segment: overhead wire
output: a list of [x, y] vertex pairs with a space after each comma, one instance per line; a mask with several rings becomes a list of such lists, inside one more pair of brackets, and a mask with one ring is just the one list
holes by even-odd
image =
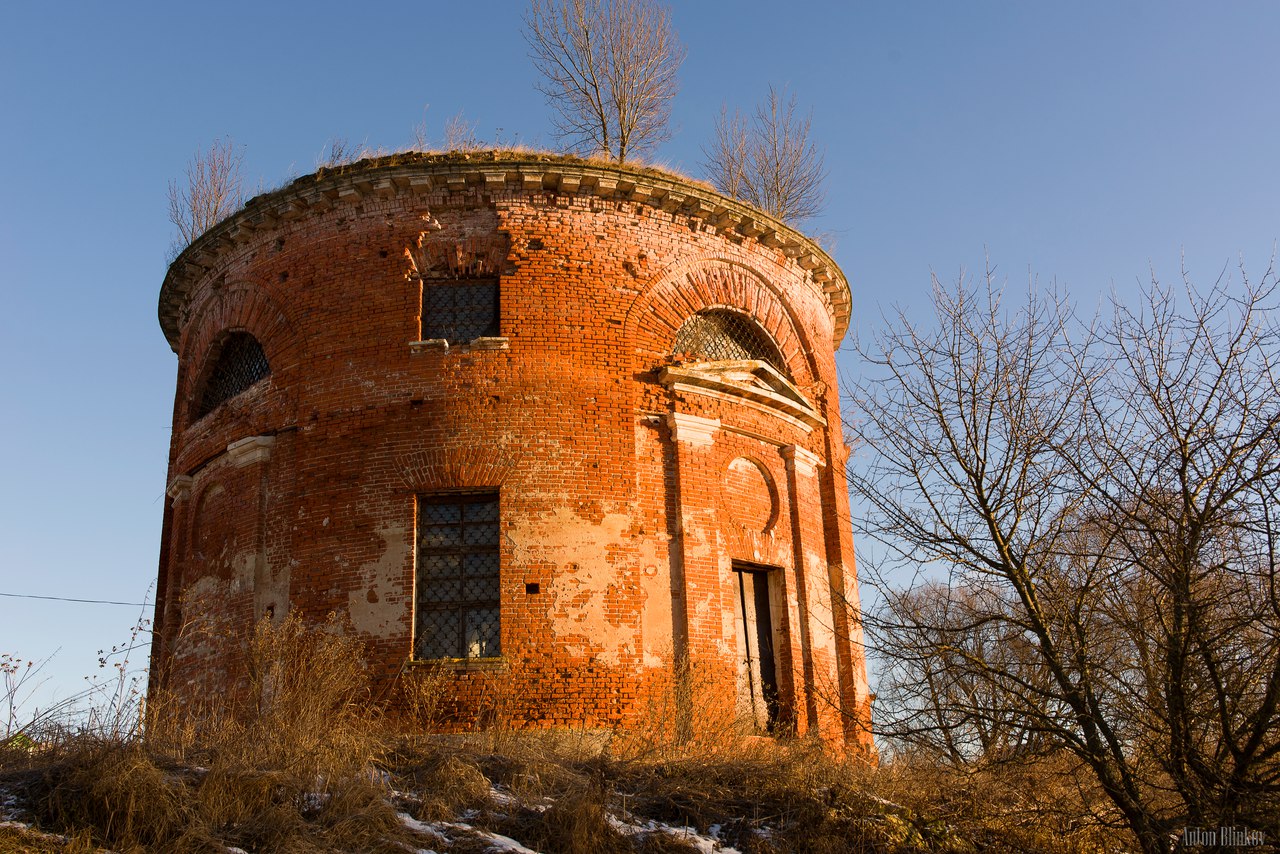
[[0, 596], [12, 598], [20, 598], [66, 602], [144, 607], [152, 603], [126, 602], [122, 601], [76, 598], [41, 595], [0, 592]]

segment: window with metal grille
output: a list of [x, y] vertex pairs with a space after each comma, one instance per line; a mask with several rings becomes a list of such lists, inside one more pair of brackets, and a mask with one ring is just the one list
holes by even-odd
[[414, 650], [415, 659], [483, 658], [500, 656], [499, 579], [499, 501], [496, 493], [464, 495], [454, 494], [418, 496], [416, 612]]
[[709, 361], [740, 360], [757, 360], [766, 362], [784, 375], [789, 375], [779, 349], [762, 327], [746, 314], [726, 309], [708, 309], [689, 317], [677, 332], [673, 346], [673, 353], [695, 355]]
[[425, 279], [422, 286], [421, 335], [424, 340], [443, 339], [453, 343], [464, 343], [480, 337], [490, 337], [499, 335], [499, 280], [495, 277], [477, 277], [441, 281]]
[[206, 378], [196, 414], [197, 418], [203, 417], [228, 400], [240, 394], [270, 375], [271, 369], [260, 343], [251, 334], [244, 332], [233, 332], [226, 337], [218, 353], [214, 366]]

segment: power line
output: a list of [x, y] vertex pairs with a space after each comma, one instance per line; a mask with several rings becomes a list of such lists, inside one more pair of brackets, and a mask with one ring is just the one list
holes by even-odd
[[126, 606], [144, 607], [150, 603], [144, 603], [75, 598], [26, 594], [8, 593], [0, 592], [0, 596], [14, 598], [22, 598], [81, 603], [117, 605]]

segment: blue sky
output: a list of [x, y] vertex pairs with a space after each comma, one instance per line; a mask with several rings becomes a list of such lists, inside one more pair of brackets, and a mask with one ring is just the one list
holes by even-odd
[[[156, 302], [171, 236], [165, 193], [197, 147], [228, 135], [243, 147], [250, 185], [268, 187], [311, 170], [332, 137], [392, 150], [407, 146], [419, 121], [439, 140], [446, 120], [461, 110], [485, 139], [556, 146], [521, 35], [522, 3], [448, 4], [216, 3], [10, 3], [1, 14], [5, 45], [0, 58], [0, 289], [0, 448], [0, 592], [142, 602], [155, 578], [176, 360], [156, 324]], [[1124, 298], [1153, 272], [1171, 283], [1182, 265], [1203, 285], [1242, 262], [1254, 278], [1262, 275], [1280, 235], [1279, 4], [1267, 2], [971, 2], [674, 2], [672, 19], [688, 52], [670, 138], [653, 159], [694, 175], [721, 104], [749, 109], [770, 84], [787, 85], [813, 113], [813, 132], [827, 153], [829, 207], [807, 230], [830, 233], [854, 292], [855, 329], [865, 336], [879, 323], [881, 307], [899, 303], [915, 315], [927, 308], [931, 270], [947, 280], [990, 259], [1020, 289], [1030, 273], [1057, 284], [1089, 311], [1113, 290]], [[0, 597], [0, 651], [51, 659], [43, 697], [73, 692], [96, 669], [96, 651], [126, 640], [139, 608]], [[856, 373], [857, 360], [846, 351], [841, 366]]]

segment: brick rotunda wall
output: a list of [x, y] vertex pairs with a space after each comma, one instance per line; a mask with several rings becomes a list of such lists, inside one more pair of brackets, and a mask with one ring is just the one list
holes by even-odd
[[183, 695], [222, 694], [238, 683], [246, 639], [257, 621], [297, 613], [317, 623], [334, 614], [366, 643], [379, 696], [394, 696], [395, 682], [431, 668], [448, 682], [454, 725], [468, 725], [482, 710], [516, 726], [624, 726], [674, 707], [674, 719], [701, 720], [716, 702], [764, 731], [816, 733], [833, 745], [869, 747], [869, 699], [862, 651], [833, 349], [849, 323], [849, 286], [830, 258], [811, 241], [759, 212], [668, 174], [553, 158], [492, 154], [465, 158], [399, 156], [312, 175], [258, 198], [193, 243], [171, 266], [160, 295], [160, 325], [179, 358], [151, 681]]

